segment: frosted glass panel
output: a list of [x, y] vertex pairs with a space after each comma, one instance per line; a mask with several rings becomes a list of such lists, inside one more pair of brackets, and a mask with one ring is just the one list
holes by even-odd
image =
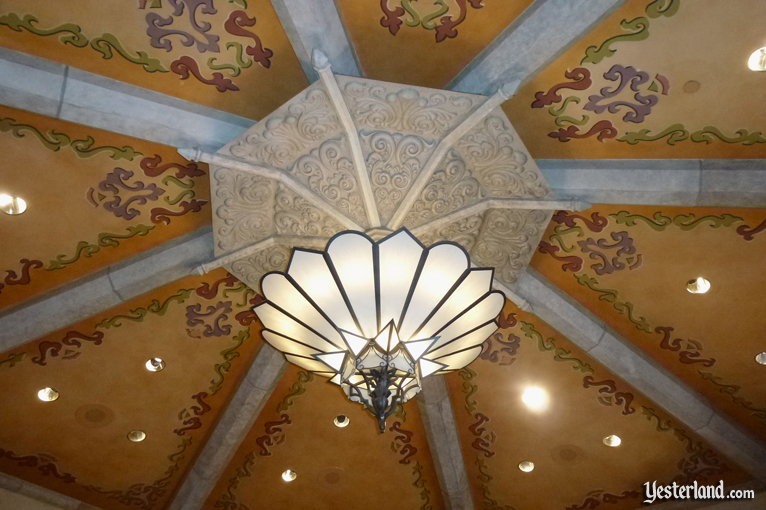
[[294, 280], [326, 314], [338, 328], [348, 331], [357, 332], [357, 327], [347, 306], [322, 254], [295, 249], [288, 272]]
[[342, 288], [348, 297], [354, 313], [359, 321], [363, 336], [373, 338], [378, 332], [373, 259], [373, 244], [365, 236], [354, 234], [347, 234], [336, 238], [328, 245], [327, 251], [340, 280]]

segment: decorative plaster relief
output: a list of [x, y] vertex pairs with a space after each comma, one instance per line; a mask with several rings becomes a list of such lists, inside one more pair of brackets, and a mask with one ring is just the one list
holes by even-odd
[[507, 198], [518, 197], [528, 197], [541, 198], [547, 196], [550, 191], [541, 173], [521, 142], [505, 115], [490, 115], [455, 144], [455, 149], [462, 157], [470, 169], [471, 173], [480, 183], [487, 196]]
[[437, 143], [415, 135], [409, 135], [380, 131], [360, 131], [360, 140], [376, 203], [382, 223], [386, 224], [398, 207], [429, 158]]
[[506, 284], [513, 284], [521, 273], [526, 269], [543, 234], [551, 218], [552, 211], [536, 210], [493, 209], [486, 212], [479, 236], [475, 245], [470, 251], [472, 261], [479, 266], [495, 267], [495, 278]]
[[443, 137], [469, 115], [485, 98], [480, 96], [373, 81], [339, 76], [338, 81], [349, 110], [358, 129], [393, 131], [418, 135], [427, 138], [435, 139]]
[[246, 283], [251, 289], [260, 289], [260, 279], [266, 273], [272, 271], [285, 269], [289, 261], [292, 247], [280, 245], [276, 245], [264, 249], [250, 256], [238, 260], [226, 266], [226, 269], [240, 280]]
[[226, 146], [220, 151], [258, 164], [286, 170], [302, 155], [315, 148], [323, 141], [337, 136], [344, 131], [334, 108], [326, 92], [319, 81], [274, 112], [263, 121], [250, 128], [245, 134]]
[[276, 182], [270, 179], [241, 171], [226, 168], [214, 167], [212, 171], [212, 191], [216, 201], [213, 219], [213, 228], [216, 241], [215, 251], [218, 255], [253, 243], [268, 237], [274, 233], [273, 215], [274, 211], [274, 198], [276, 190]]
[[[217, 168], [213, 174], [215, 203], [214, 230], [217, 251], [229, 252], [271, 238], [278, 243], [230, 264], [229, 271], [257, 290], [263, 273], [287, 267], [291, 247], [324, 246], [326, 240], [354, 223], [364, 229], [386, 226], [404, 203], [410, 190], [416, 189], [416, 197], [404, 220], [404, 225], [412, 229], [420, 227], [418, 235], [426, 245], [445, 240], [457, 242], [469, 251], [478, 265], [496, 268], [496, 278], [511, 284], [528, 263], [551, 215], [544, 211], [493, 209], [423, 228], [428, 223], [486, 198], [545, 198], [550, 192], [545, 180], [500, 107], [483, 117], [484, 108], [473, 119], [482, 118], [474, 125], [460, 125], [486, 101], [486, 97], [338, 76], [337, 81], [346, 104], [334, 105], [319, 81], [218, 152], [252, 162], [252, 172]], [[341, 125], [336, 107], [342, 112], [346, 106], [356, 127], [349, 134]], [[369, 225], [365, 207], [375, 206], [383, 225]], [[374, 204], [366, 204], [362, 179], [368, 179]], [[430, 160], [441, 142], [445, 145], [441, 161]], [[358, 142], [362, 158], [356, 160], [352, 148]], [[284, 172], [284, 178], [258, 176], [273, 175]], [[356, 161], [362, 161], [365, 168], [355, 168]]]
[[282, 184], [278, 184], [275, 203], [274, 221], [278, 235], [297, 236], [317, 236], [330, 237], [346, 228], [324, 212]]
[[413, 227], [418, 226], [478, 201], [484, 196], [479, 181], [473, 177], [469, 168], [456, 150], [452, 149], [448, 152], [435, 171], [406, 216], [404, 222], [406, 226]]
[[481, 213], [460, 219], [436, 229], [431, 230], [417, 236], [421, 242], [428, 246], [440, 241], [446, 240], [458, 243], [470, 253], [475, 245], [478, 238], [485, 213]]
[[356, 176], [351, 153], [347, 138], [343, 135], [326, 141], [306, 155], [300, 158], [290, 170], [290, 173], [328, 203], [361, 225], [368, 225], [359, 183]]

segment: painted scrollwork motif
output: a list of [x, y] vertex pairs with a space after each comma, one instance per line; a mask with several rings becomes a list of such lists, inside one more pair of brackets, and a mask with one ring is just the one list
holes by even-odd
[[492, 115], [456, 143], [458, 151], [469, 166], [474, 177], [478, 179], [487, 195], [497, 197], [532, 196], [540, 199], [548, 194], [549, 190], [540, 173], [526, 165], [533, 165], [520, 145], [513, 137], [510, 125], [502, 117]]
[[226, 251], [251, 243], [254, 237], [264, 238], [273, 233], [273, 200], [276, 184], [270, 179], [230, 169], [220, 168], [214, 171], [215, 187], [215, 194], [220, 205], [215, 211], [214, 227], [216, 234], [217, 248]]
[[480, 236], [474, 248], [470, 251], [472, 259], [479, 265], [492, 267], [496, 268], [495, 276], [505, 283], [512, 284], [526, 267], [533, 254], [536, 243], [546, 228], [551, 212], [539, 210], [505, 210], [493, 209], [486, 212]]
[[291, 251], [288, 247], [277, 245], [262, 250], [251, 256], [238, 260], [227, 266], [227, 270], [236, 275], [239, 279], [247, 284], [251, 289], [260, 289], [260, 278], [267, 272], [277, 270], [284, 270], [287, 266], [290, 256]]
[[409, 226], [419, 226], [430, 220], [449, 213], [477, 201], [483, 197], [480, 184], [472, 175], [465, 162], [455, 150], [450, 150], [443, 162], [434, 173], [429, 182], [423, 190], [405, 218], [405, 223]]
[[443, 136], [468, 115], [476, 105], [478, 96], [451, 94], [447, 92], [427, 92], [412, 88], [388, 88], [384, 85], [363, 83], [356, 81], [348, 81], [343, 87], [343, 93], [357, 128], [406, 132], [429, 138], [438, 138]]
[[313, 191], [329, 203], [361, 224], [366, 224], [366, 216], [350, 152], [345, 137], [325, 141], [320, 147], [301, 157], [291, 169], [290, 173], [304, 183]]
[[325, 213], [291, 190], [280, 184], [276, 193], [274, 221], [279, 235], [305, 236], [319, 236], [330, 237], [345, 228]]
[[362, 132], [360, 138], [366, 157], [366, 165], [369, 173], [373, 191], [381, 220], [385, 222], [389, 219], [401, 202], [406, 193], [421, 170], [436, 144], [415, 135], [379, 132]]
[[232, 155], [262, 164], [266, 164], [277, 168], [286, 169], [292, 165], [298, 157], [309, 149], [316, 147], [320, 141], [336, 136], [342, 131], [342, 127], [325, 91], [319, 87], [314, 87], [275, 112], [264, 122], [255, 126], [245, 137], [228, 148]]

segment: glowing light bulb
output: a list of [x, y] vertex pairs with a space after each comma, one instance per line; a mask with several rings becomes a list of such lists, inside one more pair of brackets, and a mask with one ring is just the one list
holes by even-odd
[[534, 386], [526, 387], [522, 394], [522, 401], [527, 407], [529, 409], [534, 412], [541, 412], [547, 409], [549, 405], [549, 397], [547, 392], [542, 388]]

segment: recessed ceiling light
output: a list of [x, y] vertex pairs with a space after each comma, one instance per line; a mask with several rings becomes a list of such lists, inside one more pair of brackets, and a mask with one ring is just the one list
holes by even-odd
[[158, 357], [154, 357], [146, 361], [145, 366], [146, 370], [152, 372], [159, 372], [165, 368], [165, 364], [164, 360]]
[[523, 461], [519, 463], [518, 468], [523, 472], [530, 472], [534, 470], [535, 466], [533, 462], [529, 461]]
[[48, 387], [38, 390], [37, 395], [38, 399], [44, 402], [49, 402], [57, 400], [59, 397], [59, 393], [55, 389]]
[[766, 352], [761, 352], [755, 356], [755, 361], [760, 364], [765, 365], [766, 365]]
[[284, 482], [290, 482], [294, 481], [297, 477], [297, 473], [294, 471], [290, 469], [286, 469], [281, 476]]
[[686, 288], [689, 293], [696, 294], [702, 294], [706, 293], [710, 290], [711, 286], [710, 282], [706, 279], [700, 276], [695, 279], [687, 281]]
[[349, 419], [347, 416], [343, 415], [339, 415], [334, 418], [333, 422], [336, 427], [343, 428], [347, 427], [349, 423]]
[[5, 213], [11, 215], [17, 215], [23, 213], [27, 208], [27, 204], [25, 200], [20, 197], [2, 193], [0, 193], [0, 210]]
[[547, 392], [539, 387], [531, 386], [525, 388], [521, 397], [524, 404], [531, 410], [535, 412], [541, 412], [547, 409], [549, 404], [549, 397]]
[[146, 434], [144, 431], [138, 430], [131, 430], [127, 435], [127, 437], [130, 441], [135, 442], [141, 442], [146, 438]]
[[754, 51], [750, 56], [748, 60], [748, 68], [753, 71], [766, 71], [766, 47], [762, 47]]
[[620, 437], [616, 435], [609, 435], [603, 438], [603, 443], [607, 446], [612, 447], [616, 447], [620, 446], [622, 441]]

